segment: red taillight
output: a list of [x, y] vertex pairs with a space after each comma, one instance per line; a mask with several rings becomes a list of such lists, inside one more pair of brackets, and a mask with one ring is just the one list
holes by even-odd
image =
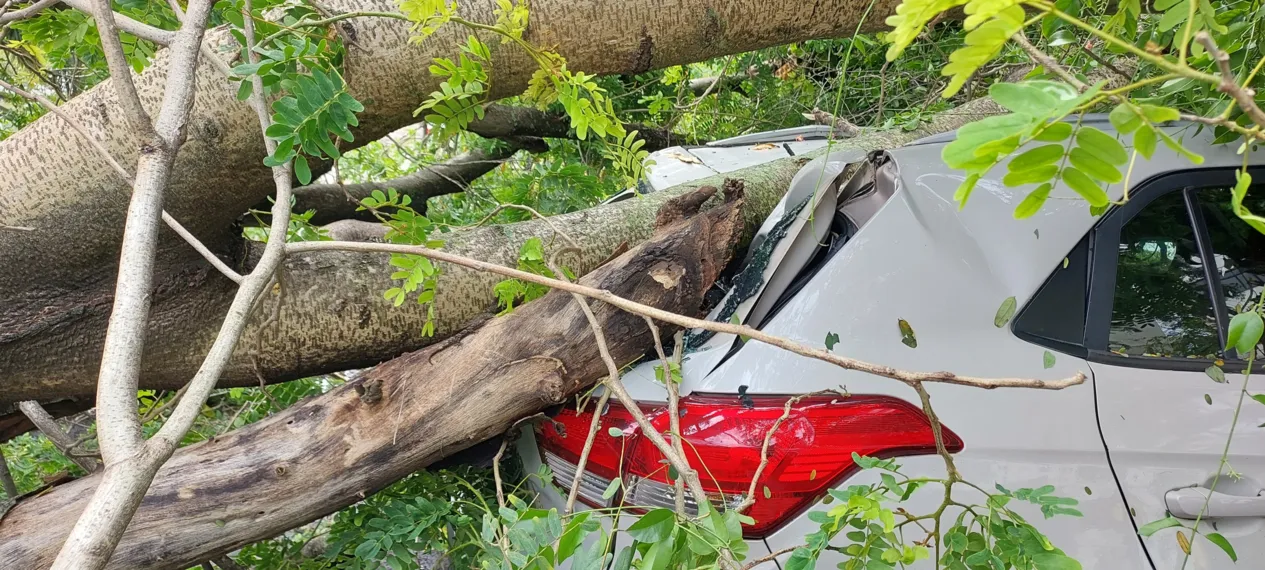
[[[795, 403], [789, 416], [775, 432], [769, 448], [769, 462], [757, 483], [755, 501], [748, 513], [757, 522], [743, 529], [747, 537], [763, 537], [811, 505], [828, 490], [857, 469], [851, 454], [882, 457], [935, 453], [935, 443], [930, 424], [920, 409], [906, 401], [886, 396], [810, 397]], [[697, 471], [704, 487], [718, 507], [740, 504], [760, 463], [762, 440], [784, 411], [788, 397], [753, 397], [745, 405], [735, 396], [692, 395], [681, 400], [681, 428], [687, 456]], [[672, 490], [662, 456], [648, 439], [640, 437], [626, 410], [613, 405], [604, 420], [586, 470], [608, 481], [618, 474], [621, 442], [604, 432], [612, 426], [625, 430], [623, 474], [628, 492], [624, 502], [631, 505], [670, 506]], [[561, 417], [570, 437], [559, 439], [556, 430], [546, 422], [540, 434], [542, 450], [576, 463], [592, 415], [567, 411]], [[653, 425], [662, 432], [668, 432], [668, 417], [661, 407], [649, 414]], [[962, 450], [962, 440], [946, 428], [944, 434], [946, 448], [953, 453]], [[568, 478], [559, 484], [570, 485]]]

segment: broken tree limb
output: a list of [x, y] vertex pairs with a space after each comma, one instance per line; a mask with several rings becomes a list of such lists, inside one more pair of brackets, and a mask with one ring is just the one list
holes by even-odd
[[[484, 118], [469, 123], [467, 130], [485, 138], [503, 138], [524, 137], [547, 138], [576, 138], [569, 119], [566, 115], [549, 113], [532, 107], [493, 104], [486, 107]], [[667, 129], [643, 124], [630, 123], [625, 125], [626, 131], [637, 131], [646, 142], [643, 150], [652, 151], [672, 146], [699, 142], [674, 133]]]
[[[110, 568], [182, 568], [294, 527], [355, 502], [390, 483], [449, 454], [503, 432], [517, 420], [557, 403], [606, 374], [586, 319], [567, 292], [558, 291], [523, 306], [507, 317], [493, 319], [459, 340], [400, 357], [327, 394], [303, 402], [261, 422], [179, 451], [160, 471], [110, 562]], [[646, 242], [585, 276], [580, 282], [668, 311], [699, 314], [703, 295], [725, 265], [745, 230], [738, 202], [729, 202], [658, 232]], [[18, 504], [0, 523], [0, 567], [33, 568], [46, 566], [100, 477], [90, 476]], [[612, 359], [630, 363], [652, 348], [652, 334], [640, 317], [600, 303], [593, 311], [609, 337]], [[666, 270], [682, 276], [668, 288], [652, 275]]]
[[[65, 140], [66, 122], [50, 114], [0, 142], [0, 225], [33, 229], [0, 233], [0, 296], [22, 313], [35, 310], [48, 300], [68, 295], [97, 300], [111, 293], [100, 284], [113, 280], [128, 189], [83, 142]], [[858, 0], [774, 3], [745, 0], [717, 4], [707, 0], [685, 0], [666, 6], [653, 0], [601, 1], [579, 7], [566, 0], [533, 1], [527, 41], [552, 47], [567, 59], [568, 68], [598, 74], [633, 73], [806, 39], [852, 34], [865, 11]], [[176, 219], [189, 220], [188, 230], [215, 253], [230, 256], [241, 251], [236, 219], [271, 193], [272, 185], [252, 112], [235, 97], [236, 87], [224, 79], [211, 63], [200, 64], [193, 115], [188, 122], [188, 143], [178, 156], [165, 204]], [[435, 56], [453, 57], [468, 33], [459, 26], [447, 26], [420, 42], [410, 43], [410, 21], [359, 16], [338, 22], [340, 28], [355, 40], [348, 49], [343, 74], [352, 93], [365, 104], [355, 140], [373, 140], [414, 121], [413, 112], [438, 84], [427, 68]], [[63, 105], [123, 164], [135, 162], [142, 140], [128, 127], [113, 86], [107, 80]], [[499, 98], [522, 93], [536, 65], [520, 50], [507, 47], [494, 50], [489, 68], [490, 97]], [[136, 89], [148, 112], [155, 113], [170, 55], [161, 49], [149, 69], [135, 78]], [[178, 240], [162, 239], [156, 281], [177, 280], [196, 253]], [[396, 0], [329, 0], [322, 5], [332, 13], [398, 11]], [[468, 21], [495, 22], [496, 0], [460, 1], [459, 14]], [[238, 48], [224, 29], [208, 35], [215, 51], [228, 54]], [[872, 30], [899, 2], [886, 0], [877, 4], [867, 22]], [[0, 322], [0, 330], [10, 330], [11, 322]]]
[[[372, 365], [433, 343], [461, 330], [472, 319], [488, 313], [496, 299], [492, 289], [500, 277], [456, 268], [440, 276], [436, 301], [436, 337], [420, 335], [426, 312], [412, 302], [396, 309], [380, 295], [390, 284], [387, 258], [342, 252], [314, 252], [288, 258], [283, 271], [286, 284], [283, 295], [266, 294], [221, 380], [220, 386], [257, 386], [252, 356], [258, 361], [260, 373], [271, 382]], [[90, 407], [110, 293], [87, 288], [43, 297], [40, 305], [28, 311], [13, 305], [0, 318], [0, 368], [10, 373], [0, 379], [0, 415], [0, 440], [31, 429], [10, 404], [25, 399], [40, 399], [54, 416]], [[177, 390], [192, 376], [213, 338], [219, 322], [207, 315], [224, 314], [236, 287], [197, 258], [159, 282], [155, 296], [141, 383], [144, 388]], [[702, 184], [720, 185], [716, 177], [615, 203], [550, 218], [551, 222], [576, 239], [584, 251], [564, 261], [575, 273], [589, 272], [622, 244], [636, 245], [649, 236], [659, 204]], [[458, 230], [444, 236], [446, 251], [503, 265], [515, 265], [521, 243], [533, 236], [550, 243], [551, 229], [545, 222], [535, 220], [512, 224]], [[743, 181], [747, 193], [742, 208], [748, 230], [753, 232], [776, 204], [805, 158], [796, 156], [728, 174]], [[945, 131], [998, 112], [998, 107], [985, 98], [942, 113], [915, 132], [868, 130], [838, 146], [870, 150], [896, 147], [918, 138]], [[266, 329], [261, 326], [279, 301], [280, 317]]]
[[489, 151], [473, 150], [458, 155], [444, 162], [421, 167], [415, 172], [398, 178], [377, 182], [346, 184], [313, 184], [295, 189], [296, 202], [295, 211], [302, 212], [312, 209], [317, 210], [310, 222], [319, 226], [339, 220], [352, 219], [366, 221], [376, 221], [371, 210], [358, 210], [360, 200], [377, 191], [385, 192], [391, 188], [411, 198], [416, 209], [424, 210], [426, 200], [432, 197], [465, 191], [472, 181], [502, 164], [523, 147], [516, 144], [508, 144]]

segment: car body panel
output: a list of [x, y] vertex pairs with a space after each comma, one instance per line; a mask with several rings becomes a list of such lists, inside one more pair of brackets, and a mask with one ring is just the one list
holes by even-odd
[[[1055, 485], [1057, 494], [1077, 499], [1084, 518], [1060, 517], [1042, 521], [1040, 513], [1020, 509], [1058, 546], [1089, 568], [1152, 569], [1109, 462], [1107, 445], [1146, 450], [1161, 444], [1136, 423], [1105, 422], [1100, 433], [1096, 404], [1111, 410], [1133, 406], [1144, 396], [1141, 380], [1111, 381], [1110, 389], [1102, 389], [1094, 367], [1081, 357], [1055, 352], [1053, 367], [1045, 367], [1047, 349], [1018, 338], [1010, 328], [993, 324], [998, 309], [1009, 296], [1022, 308], [1096, 222], [1086, 203], [1061, 184], [1036, 216], [1016, 221], [1011, 212], [1032, 187], [1008, 188], [1001, 183], [1004, 167], [997, 167], [980, 181], [966, 208], [960, 210], [953, 196], [964, 175], [945, 166], [939, 155], [950, 134], [888, 152], [899, 170], [898, 193], [762, 327], [769, 333], [820, 347], [829, 332], [840, 336], [833, 352], [866, 361], [916, 371], [950, 370], [963, 376], [1062, 379], [1082, 371], [1090, 376], [1084, 384], [1059, 391], [1020, 389], [986, 390], [938, 383], [926, 386], [941, 418], [966, 444], [954, 461], [967, 479], [988, 487], [994, 483], [1014, 488]], [[887, 394], [917, 403], [917, 393], [898, 382], [808, 359], [768, 345], [750, 342], [731, 354], [732, 338], [716, 340], [688, 356], [683, 366], [682, 393], [761, 394], [796, 394], [843, 387], [854, 394]], [[1210, 136], [1183, 125], [1169, 130], [1208, 157], [1204, 167], [1241, 164], [1232, 147], [1208, 147]], [[817, 526], [801, 515], [765, 539], [751, 544], [767, 552], [797, 545]], [[653, 363], [642, 363], [623, 377], [629, 390], [638, 400], [665, 401], [665, 389], [654, 380]], [[1136, 184], [1163, 172], [1196, 168], [1162, 146], [1150, 162], [1139, 158], [1130, 178]], [[943, 463], [935, 456], [901, 458], [907, 474], [943, 476]], [[1199, 432], [1229, 422], [1225, 409], [1203, 411], [1188, 427]], [[911, 511], [936, 507], [938, 492], [924, 490], [912, 497]], [[917, 348], [902, 344], [897, 322], [905, 318], [916, 333]], [[726, 168], [759, 155], [745, 152], [731, 163], [704, 152], [709, 167]], [[1198, 461], [1205, 470], [1207, 440], [1177, 462]], [[877, 475], [863, 471], [839, 485], [877, 482]], [[1104, 119], [1092, 116], [1085, 121], [1110, 132]], [[538, 454], [524, 454], [530, 470], [538, 463]], [[1108, 189], [1115, 199], [1124, 194], [1120, 184]]]
[[[1226, 372], [1228, 383], [1215, 383], [1201, 370], [1167, 370], [1134, 366], [1122, 359], [1111, 362], [1091, 362], [1097, 391], [1101, 431], [1126, 500], [1139, 526], [1168, 516], [1164, 495], [1171, 490], [1198, 485], [1208, 487], [1217, 472], [1242, 385], [1242, 376]], [[1204, 520], [1200, 527], [1203, 532], [1219, 532], [1233, 545], [1240, 560], [1237, 564], [1216, 547], [1201, 537], [1193, 541], [1187, 569], [1224, 570], [1265, 565], [1265, 516]], [[1223, 475], [1217, 483], [1217, 491], [1232, 495], [1257, 496], [1265, 487], [1265, 431], [1256, 427], [1265, 422], [1265, 408], [1248, 401], [1241, 412], [1230, 451], [1229, 466], [1242, 476], [1238, 479]], [[1181, 569], [1186, 555], [1179, 546], [1173, 528], [1160, 531], [1143, 540], [1157, 570]], [[1201, 168], [1242, 166], [1243, 157], [1235, 152], [1237, 145], [1209, 146], [1206, 136], [1188, 138], [1186, 145], [1206, 158]], [[1161, 147], [1152, 161], [1139, 164], [1136, 174], [1139, 182], [1181, 165], [1186, 160]], [[1265, 391], [1265, 380], [1254, 378], [1249, 382], [1249, 393]], [[1249, 159], [1254, 164], [1265, 162], [1265, 152], [1257, 151]]]

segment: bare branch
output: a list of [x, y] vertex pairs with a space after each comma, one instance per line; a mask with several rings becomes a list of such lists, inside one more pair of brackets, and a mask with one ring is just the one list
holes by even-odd
[[593, 444], [600, 428], [602, 416], [612, 391], [608, 389], [603, 391], [596, 405], [590, 424], [586, 440], [577, 463], [575, 472], [564, 508], [563, 514], [569, 514], [573, 511], [575, 502], [578, 496], [579, 487], [584, 473]]
[[748, 491], [743, 500], [736, 509], [739, 514], [754, 505], [756, 493], [759, 481], [768, 463], [768, 454], [771, 442], [776, 432], [789, 417], [793, 406], [804, 399], [815, 396], [830, 394], [847, 398], [848, 394], [844, 391], [834, 390], [827, 390], [798, 395], [788, 400], [784, 406], [783, 414], [776, 420], [766, 433], [761, 448], [761, 459], [751, 479]]
[[[95, 0], [91, 11], [96, 21], [99, 35], [109, 68], [111, 79], [118, 101], [136, 132], [146, 139], [156, 139], [156, 133], [148, 113], [144, 108], [139, 98], [131, 74], [131, 68], [126, 59], [115, 20], [115, 14], [112, 9], [110, 0]], [[147, 144], [157, 144], [158, 140], [150, 140]]]
[[67, 433], [63, 431], [54, 418], [36, 401], [25, 401], [18, 404], [20, 409], [28, 418], [54, 445], [65, 456], [85, 471], [91, 473], [100, 468], [100, 463], [93, 459], [76, 454], [72, 451], [79, 442], [70, 437]]
[[1255, 100], [1255, 91], [1249, 87], [1238, 85], [1236, 75], [1230, 66], [1229, 55], [1220, 49], [1213, 38], [1205, 31], [1201, 31], [1196, 34], [1195, 39], [1202, 44], [1217, 64], [1219, 69], [1222, 80], [1218, 90], [1231, 96], [1242, 110], [1259, 126], [1265, 127], [1265, 113], [1257, 104]]
[[696, 319], [645, 305], [619, 297], [608, 291], [550, 278], [527, 272], [424, 247], [405, 245], [331, 241], [327, 242], [300, 242], [287, 244], [287, 252], [294, 253], [317, 251], [349, 251], [411, 254], [542, 285], [602, 301], [632, 313], [691, 329], [695, 328], [747, 337], [806, 357], [824, 361], [849, 370], [854, 370], [907, 383], [931, 382], [971, 386], [988, 389], [1001, 388], [1028, 388], [1058, 390], [1083, 383], [1087, 377], [1082, 373], [1060, 380], [1046, 380], [1023, 378], [982, 378], [958, 375], [951, 372], [912, 372], [840, 356], [825, 350], [808, 346], [747, 326]]
[[[267, 245], [254, 270], [243, 279], [217, 336], [197, 373], [191, 381], [188, 392], [159, 431], [150, 441], [162, 449], [168, 457], [192, 425], [219, 377], [246, 325], [255, 302], [271, 282], [286, 253], [285, 242], [289, 224], [292, 191], [290, 163], [272, 168], [276, 192], [271, 214], [272, 220]], [[262, 134], [272, 124], [263, 95], [264, 91], [261, 79], [256, 75], [251, 77], [254, 84], [250, 102], [256, 113]], [[244, 26], [248, 45], [253, 45], [254, 37], [253, 21], [250, 17], [251, 0], [246, 0]], [[264, 135], [265, 147], [269, 154], [274, 154], [277, 143]], [[248, 50], [250, 63], [257, 63], [258, 55], [252, 50]]]
[[18, 497], [18, 493], [16, 485], [9, 469], [2, 449], [0, 449], [0, 486], [4, 491], [8, 500], [13, 501]]
[[361, 200], [376, 191], [385, 191], [392, 189], [410, 197], [416, 208], [424, 207], [425, 201], [432, 197], [465, 191], [471, 182], [507, 161], [522, 147], [516, 144], [490, 151], [473, 150], [458, 155], [442, 163], [425, 166], [410, 174], [386, 181], [351, 184], [313, 184], [295, 189], [297, 211], [315, 209], [316, 213], [310, 222], [319, 225], [342, 219], [376, 220], [370, 210], [358, 210]]
[[0, 17], [0, 24], [6, 24], [26, 19], [33, 17], [45, 9], [56, 4], [62, 0], [38, 0], [38, 1], [24, 8], [3, 13]]

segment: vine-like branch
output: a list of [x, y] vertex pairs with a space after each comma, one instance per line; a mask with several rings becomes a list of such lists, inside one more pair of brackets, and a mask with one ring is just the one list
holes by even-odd
[[349, 251], [411, 254], [525, 281], [602, 301], [634, 314], [691, 329], [695, 328], [742, 336], [781, 348], [806, 357], [827, 362], [848, 370], [854, 370], [907, 383], [928, 382], [970, 386], [987, 389], [1002, 388], [1028, 388], [1058, 390], [1081, 384], [1087, 378], [1082, 372], [1060, 380], [1044, 380], [1028, 378], [984, 378], [960, 375], [950, 372], [913, 372], [836, 355], [826, 350], [813, 347], [767, 333], [745, 325], [715, 322], [684, 316], [619, 297], [609, 291], [554, 279], [528, 272], [425, 247], [397, 244], [328, 241], [324, 242], [300, 242], [287, 244], [287, 252], [292, 253], [323, 251]]

